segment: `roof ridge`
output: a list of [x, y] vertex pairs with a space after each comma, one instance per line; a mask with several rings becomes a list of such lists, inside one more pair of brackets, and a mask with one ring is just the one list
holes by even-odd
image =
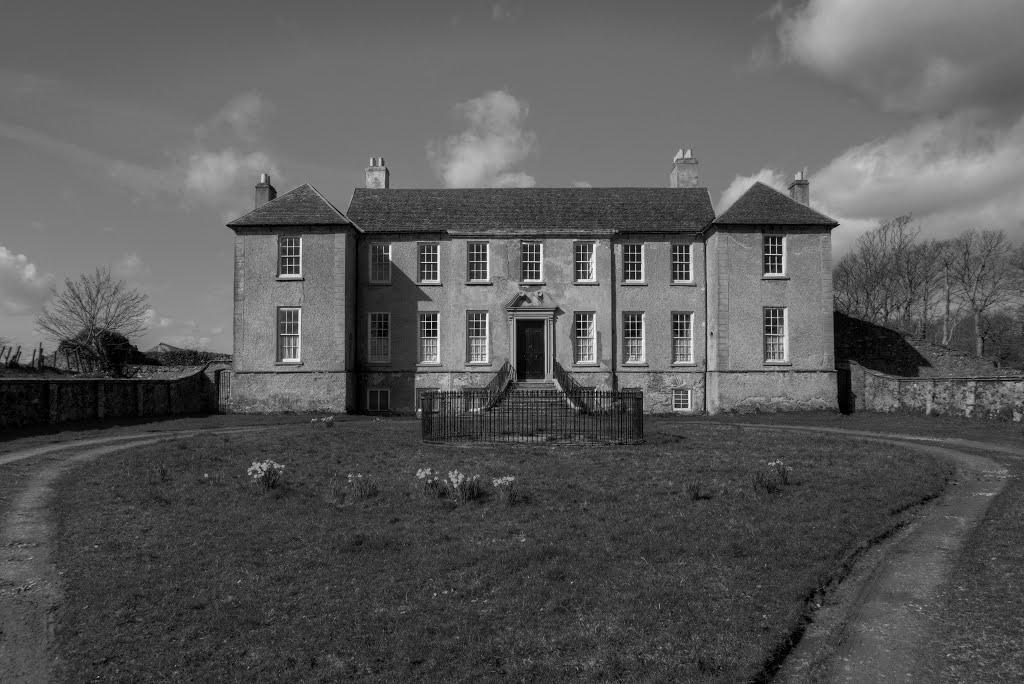
[[[713, 224], [722, 225], [733, 224], [746, 225], [763, 223], [783, 225], [822, 225], [834, 227], [839, 225], [837, 221], [806, 205], [762, 181], [758, 180], [753, 183], [726, 209], [713, 220]], [[764, 203], [766, 199], [777, 204]], [[770, 191], [766, 196], [764, 190]]]

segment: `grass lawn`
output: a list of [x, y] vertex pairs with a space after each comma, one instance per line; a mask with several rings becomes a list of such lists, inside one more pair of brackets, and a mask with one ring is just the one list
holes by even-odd
[[[755, 678], [785, 646], [815, 591], [835, 576], [854, 547], [891, 529], [908, 507], [937, 494], [952, 471], [949, 465], [896, 448], [848, 439], [776, 433], [670, 418], [648, 418], [646, 444], [634, 447], [447, 447], [420, 443], [418, 421], [343, 417], [333, 429], [295, 423], [258, 433], [200, 437], [143, 448], [80, 466], [57, 485], [55, 560], [67, 584], [57, 635], [62, 681], [226, 680], [231, 681], [610, 681], [741, 681]], [[451, 468], [486, 479], [487, 497], [459, 506], [419, 494], [415, 472], [428, 466], [446, 473]], [[246, 480], [250, 463], [269, 457], [285, 465], [286, 487], [261, 495]], [[791, 483], [772, 492], [754, 488], [755, 475], [776, 458], [791, 468]], [[491, 477], [517, 476], [527, 501], [507, 508], [494, 497]], [[380, 494], [363, 500], [337, 490], [349, 472], [375, 480]]]

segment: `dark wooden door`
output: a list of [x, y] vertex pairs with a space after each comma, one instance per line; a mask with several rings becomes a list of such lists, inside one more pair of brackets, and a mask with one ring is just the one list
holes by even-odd
[[516, 345], [517, 351], [516, 369], [518, 378], [524, 380], [545, 378], [544, 337], [544, 321], [518, 321]]

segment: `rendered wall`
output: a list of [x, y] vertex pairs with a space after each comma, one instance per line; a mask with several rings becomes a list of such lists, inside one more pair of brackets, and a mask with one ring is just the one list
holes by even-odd
[[838, 411], [838, 407], [835, 371], [791, 371], [758, 371], [709, 372], [708, 377], [709, 392], [715, 390], [718, 401], [715, 412], [734, 412], [741, 413], [816, 410]]
[[352, 374], [344, 371], [334, 372], [310, 371], [300, 372], [276, 373], [272, 372], [222, 373], [222, 381], [229, 389], [222, 401], [222, 411], [233, 413], [276, 413], [283, 412], [306, 413], [344, 413], [352, 408], [350, 400], [352, 381]]

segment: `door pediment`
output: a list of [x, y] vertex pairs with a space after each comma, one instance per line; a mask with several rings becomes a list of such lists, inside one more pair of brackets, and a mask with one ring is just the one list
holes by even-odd
[[556, 310], [557, 306], [545, 297], [544, 293], [540, 292], [532, 292], [518, 291], [509, 298], [505, 304], [505, 309], [510, 312], [517, 311], [552, 312]]

